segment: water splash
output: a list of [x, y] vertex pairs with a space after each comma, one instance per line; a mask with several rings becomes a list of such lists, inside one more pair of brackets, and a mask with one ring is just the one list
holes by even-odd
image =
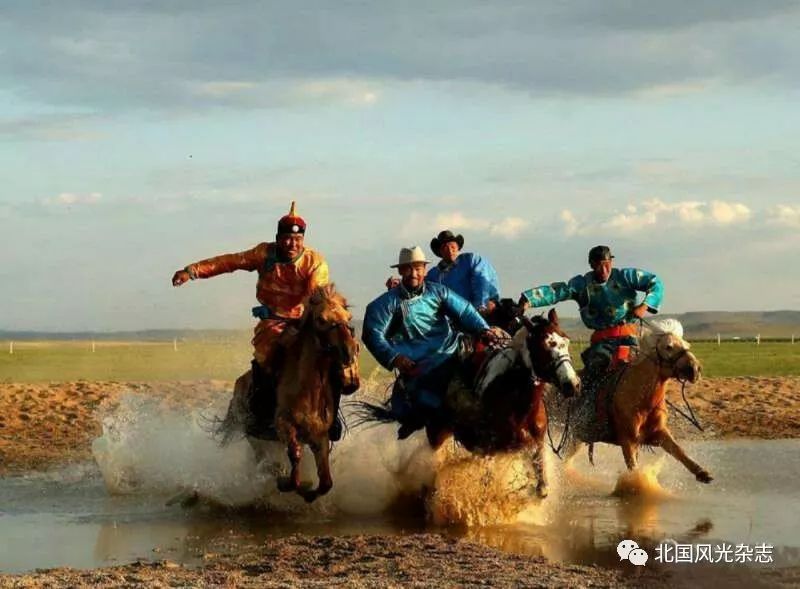
[[623, 471], [618, 478], [612, 495], [618, 497], [640, 497], [650, 499], [664, 499], [672, 497], [672, 493], [661, 485], [658, 479], [658, 475], [664, 466], [666, 456], [661, 456], [654, 463], [642, 465], [634, 471]]
[[[261, 505], [276, 510], [368, 515], [384, 513], [409, 496], [420, 502], [426, 496], [429, 516], [435, 523], [471, 526], [507, 523], [523, 518], [536, 522], [545, 517], [533, 492], [536, 483], [529, 454], [512, 454], [477, 458], [449, 442], [435, 454], [429, 448], [424, 434], [420, 432], [403, 441], [396, 440], [396, 427], [389, 425], [359, 428], [335, 445], [331, 458], [334, 487], [330, 493], [309, 506], [294, 494], [280, 494], [276, 488], [276, 477], [288, 470], [285, 446], [268, 442], [266, 456], [258, 465], [249, 443], [242, 439], [221, 447], [208, 431], [211, 416], [224, 414], [228, 399], [221, 399], [205, 409], [192, 411], [166, 407], [155, 398], [131, 393], [122, 397], [115, 408], [101, 415], [103, 435], [93, 442], [93, 452], [107, 487], [111, 493], [159, 493], [167, 495], [183, 492], [196, 493], [205, 499], [227, 506]], [[311, 452], [306, 452], [301, 467], [303, 479], [317, 483]], [[369, 381], [366, 392], [384, 390], [385, 382]]]

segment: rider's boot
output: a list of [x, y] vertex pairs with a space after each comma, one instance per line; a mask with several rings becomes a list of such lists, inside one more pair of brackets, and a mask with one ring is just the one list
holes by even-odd
[[277, 405], [277, 398], [275, 378], [271, 371], [266, 370], [254, 359], [252, 365], [252, 375], [253, 389], [250, 402], [250, 408], [255, 421], [253, 434], [258, 437], [271, 438], [276, 435], [274, 422]]

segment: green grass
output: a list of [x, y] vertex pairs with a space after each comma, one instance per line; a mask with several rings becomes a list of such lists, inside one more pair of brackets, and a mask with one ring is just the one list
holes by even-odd
[[[124, 342], [113, 343], [97, 342], [96, 351], [92, 352], [91, 342], [16, 342], [13, 355], [8, 353], [8, 342], [0, 343], [0, 382], [54, 382], [79, 380], [130, 381], [166, 381], [212, 379], [233, 380], [249, 366], [252, 351], [246, 339], [240, 343], [206, 342], [192, 342], [180, 343], [176, 352], [172, 343]], [[705, 376], [773, 376], [800, 375], [800, 342], [793, 345], [788, 342], [767, 342], [758, 346], [753, 343], [723, 343], [721, 347], [709, 342], [700, 342], [693, 345], [693, 349], [703, 365]], [[371, 374], [378, 365], [368, 352], [362, 352], [361, 371], [365, 376]], [[573, 356], [578, 360], [580, 348], [573, 347]]]

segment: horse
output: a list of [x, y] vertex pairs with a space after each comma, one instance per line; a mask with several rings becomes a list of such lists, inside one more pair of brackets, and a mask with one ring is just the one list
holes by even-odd
[[[667, 425], [666, 386], [669, 380], [674, 379], [684, 383], [695, 383], [700, 379], [701, 365], [690, 349], [690, 344], [683, 339], [683, 327], [676, 319], [667, 319], [659, 321], [651, 321], [644, 327], [637, 359], [597, 383], [599, 401], [595, 404], [590, 396], [585, 397], [572, 429], [573, 435], [564, 454], [568, 460], [578, 452], [583, 443], [605, 442], [620, 445], [628, 471], [635, 471], [637, 467], [638, 450], [641, 445], [659, 446], [685, 466], [699, 482], [710, 483], [713, 479], [710, 473], [689, 457], [673, 437]], [[608, 407], [609, 426], [603, 439], [597, 439], [597, 409], [601, 404]], [[593, 385], [584, 379], [584, 390], [591, 390]]]
[[[556, 384], [565, 396], [571, 396], [580, 390], [580, 381], [569, 356], [569, 339], [560, 327], [557, 314], [554, 308], [546, 317], [519, 317], [519, 327], [507, 345], [488, 357], [473, 377], [464, 379], [472, 386], [464, 385], [459, 377], [454, 378], [445, 395], [443, 417], [429, 420], [426, 427], [429, 444], [435, 450], [452, 434], [455, 440], [469, 451], [478, 454], [491, 454], [533, 448], [533, 464], [537, 479], [536, 494], [542, 498], [547, 496], [548, 486], [544, 468], [544, 439], [547, 428], [547, 415], [544, 402], [545, 387], [549, 384]], [[387, 402], [383, 407], [361, 402], [367, 421], [394, 422]]]
[[[279, 441], [286, 445], [291, 468], [289, 476], [278, 479], [278, 490], [285, 492], [298, 492], [308, 503], [329, 492], [333, 486], [329, 462], [331, 446], [329, 432], [338, 411], [341, 387], [336, 377], [343, 366], [355, 362], [358, 357], [359, 349], [346, 299], [331, 284], [316, 288], [304, 302], [304, 313], [296, 324], [288, 328], [281, 337], [283, 352], [276, 383], [277, 403], [273, 425]], [[249, 371], [237, 379], [229, 409], [220, 429], [227, 438], [234, 425], [245, 424], [254, 418], [251, 407], [253, 372]], [[307, 489], [301, 484], [299, 466], [303, 452], [303, 445], [308, 445], [314, 454], [318, 477], [317, 489]], [[263, 456], [263, 438], [246, 435], [258, 458]]]
[[453, 436], [457, 442], [473, 453], [486, 454], [515, 451], [533, 448], [533, 468], [537, 478], [536, 495], [544, 499], [548, 493], [548, 484], [544, 467], [545, 435], [549, 424], [544, 398], [547, 385], [555, 385], [565, 397], [571, 397], [580, 391], [581, 383], [572, 363], [569, 351], [569, 338], [560, 327], [557, 312], [552, 308], [547, 318], [536, 316], [529, 318], [520, 315], [521, 326], [514, 335], [508, 348], [501, 350], [489, 359], [476, 380], [474, 393], [478, 401], [476, 410], [465, 412], [456, 411], [453, 426]]

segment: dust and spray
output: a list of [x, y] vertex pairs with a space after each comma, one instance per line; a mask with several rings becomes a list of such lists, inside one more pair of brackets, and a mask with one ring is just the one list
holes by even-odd
[[[441, 525], [486, 526], [522, 522], [546, 525], [558, 501], [561, 473], [552, 454], [546, 460], [551, 496], [543, 501], [534, 496], [536, 481], [529, 452], [484, 457], [471, 455], [450, 441], [436, 452], [431, 451], [422, 432], [402, 441], [396, 440], [396, 428], [389, 425], [363, 426], [354, 430], [335, 446], [331, 459], [334, 489], [309, 507], [298, 495], [278, 493], [275, 479], [289, 468], [284, 445], [269, 442], [265, 458], [258, 464], [248, 441], [239, 438], [223, 447], [209, 432], [213, 417], [224, 414], [228, 398], [221, 398], [209, 407], [193, 411], [165, 408], [152, 397], [130, 393], [112, 409], [101, 414], [103, 434], [93, 442], [93, 452], [109, 492], [115, 493], [195, 493], [207, 501], [234, 507], [258, 504], [277, 511], [319, 510], [331, 515], [343, 514], [367, 516], [381, 514], [410, 499], [424, 503], [430, 522]], [[302, 465], [303, 479], [317, 484], [313, 456], [306, 451]], [[384, 388], [385, 383], [368, 383], [366, 395]], [[635, 480], [617, 491], [634, 493]], [[654, 479], [647, 473], [643, 485], [652, 486]]]

